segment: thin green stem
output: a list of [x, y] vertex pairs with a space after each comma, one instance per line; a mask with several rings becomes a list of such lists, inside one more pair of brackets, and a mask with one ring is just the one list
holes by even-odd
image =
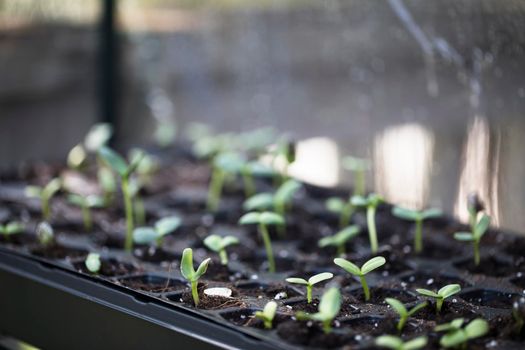
[[312, 291], [313, 287], [312, 285], [308, 285], [306, 286], [307, 292], [307, 303], [311, 303], [312, 301]]
[[91, 232], [92, 228], [91, 210], [90, 210], [89, 206], [85, 205], [82, 205], [82, 212], [84, 227], [87, 232]]
[[372, 253], [376, 253], [378, 249], [378, 244], [376, 227], [375, 220], [376, 207], [374, 206], [368, 206], [367, 209], [367, 222], [370, 244], [370, 245]]
[[200, 302], [199, 297], [198, 290], [197, 285], [198, 287], [198, 282], [196, 279], [195, 281], [191, 281], [191, 286], [192, 296], [195, 306], [198, 306], [199, 302]]
[[414, 245], [414, 249], [417, 254], [421, 253], [423, 248], [422, 235], [422, 228], [423, 220], [419, 219], [415, 221], [415, 228]]
[[207, 204], [207, 210], [215, 213], [218, 209], [223, 185], [225, 178], [225, 172], [218, 168], [214, 168], [212, 174], [210, 186], [208, 193]]
[[41, 203], [43, 219], [48, 222], [51, 216], [50, 203], [50, 202], [49, 198], [46, 196], [42, 196], [41, 199]]
[[444, 299], [442, 298], [436, 298], [436, 312], [439, 314], [441, 311], [444, 301]]
[[338, 245], [337, 248], [337, 255], [340, 256], [344, 255], [345, 253], [345, 243]]
[[267, 228], [263, 223], [259, 224], [259, 229], [261, 233], [265, 247], [266, 252], [269, 266], [269, 272], [271, 273], [275, 273], [276, 271], [274, 256], [269, 233]]
[[125, 249], [126, 251], [131, 252], [133, 245], [133, 226], [134, 228], [133, 219], [133, 210], [132, 199], [130, 195], [129, 188], [129, 177], [122, 177], [122, 189], [124, 200], [126, 220], [126, 226]]
[[475, 240], [473, 241], [474, 253], [474, 261], [476, 266], [479, 266], [480, 262], [480, 256], [479, 245], [479, 241]]
[[135, 223], [137, 226], [141, 226], [145, 225], [146, 221], [146, 214], [145, 210], [144, 203], [141, 198], [137, 195], [136, 195], [133, 202], [134, 202], [134, 211]]
[[398, 323], [396, 329], [397, 327], [398, 332], [401, 333], [404, 327], [407, 320], [407, 316], [405, 315], [403, 316], [401, 316]]
[[477, 219], [477, 212], [474, 210], [469, 210], [469, 224], [472, 232], [473, 232], [476, 225]]
[[227, 265], [228, 263], [228, 257], [227, 253], [225, 249], [221, 249], [219, 252], [220, 261], [222, 265]]
[[329, 319], [331, 320], [326, 320], [322, 322], [322, 327], [325, 334], [329, 334], [330, 333], [332, 329], [331, 328], [331, 321], [333, 320]]
[[365, 172], [362, 170], [358, 170], [354, 171], [354, 195], [360, 196], [364, 196], [365, 194]]
[[365, 298], [365, 301], [369, 301], [370, 299], [370, 293], [368, 285], [366, 279], [364, 275], [360, 276], [360, 279], [362, 286]]
[[245, 197], [248, 198], [252, 196], [256, 193], [256, 189], [253, 177], [249, 170], [244, 170], [241, 172], [243, 180]]
[[350, 224], [350, 220], [354, 211], [354, 206], [350, 203], [346, 203], [348, 204], [345, 204], [341, 212], [339, 225], [341, 229], [345, 228], [346, 227]]

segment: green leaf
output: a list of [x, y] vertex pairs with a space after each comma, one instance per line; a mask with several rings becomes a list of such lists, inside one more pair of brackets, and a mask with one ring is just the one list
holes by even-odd
[[345, 203], [342, 199], [334, 197], [332, 197], [327, 200], [325, 204], [327, 209], [328, 210], [335, 213], [339, 213], [344, 210]]
[[415, 314], [418, 311], [426, 307], [428, 304], [427, 302], [423, 302], [419, 304], [418, 304], [412, 308], [408, 311], [408, 315], [411, 316]]
[[351, 204], [358, 207], [364, 207], [368, 206], [369, 202], [368, 199], [362, 196], [355, 195], [357, 196], [351, 196]]
[[416, 289], [417, 292], [422, 295], [434, 298], [441, 298], [441, 296], [433, 291], [426, 289], [418, 288], [420, 289]]
[[447, 348], [455, 347], [466, 342], [468, 339], [466, 332], [462, 330], [457, 330], [452, 332], [448, 333], [441, 337], [440, 341], [440, 345]]
[[356, 225], [351, 225], [342, 230], [337, 233], [334, 237], [338, 244], [339, 245], [346, 243], [347, 241], [356, 236], [360, 233], [360, 227]]
[[474, 232], [475, 236], [479, 239], [480, 238], [484, 235], [488, 228], [490, 224], [490, 218], [489, 216], [484, 214], [480, 219], [476, 225]]
[[86, 152], [84, 148], [81, 144], [78, 144], [72, 148], [68, 154], [67, 159], [67, 163], [70, 168], [74, 169], [78, 169], [85, 163], [87, 156]]
[[211, 260], [211, 258], [207, 258], [200, 264], [196, 272], [194, 277], [195, 279], [199, 279], [206, 271]]
[[430, 208], [432, 209], [428, 209], [422, 212], [423, 219], [435, 218], [440, 217], [444, 214], [443, 213], [440, 209], [434, 208]]
[[488, 333], [489, 327], [488, 322], [481, 318], [477, 318], [472, 321], [466, 326], [465, 327], [465, 331], [469, 339], [472, 339], [480, 337]]
[[146, 156], [145, 152], [141, 150], [138, 150], [133, 156], [131, 160], [130, 161], [125, 173], [125, 176], [128, 176], [134, 172], [135, 172], [142, 162]]
[[86, 203], [89, 208], [99, 208], [104, 207], [104, 201], [103, 197], [96, 195], [89, 195], [85, 197]]
[[124, 158], [108, 147], [102, 146], [98, 151], [99, 156], [104, 162], [108, 166], [118, 173], [120, 177], [125, 177], [127, 174], [128, 166]]
[[291, 278], [286, 278], [286, 281], [289, 283], [299, 284], [303, 285], [307, 285], [310, 283], [304, 279], [295, 277], [289, 277]]
[[100, 167], [97, 172], [97, 178], [100, 185], [104, 192], [111, 193], [112, 193], [116, 191], [117, 185], [114, 175], [107, 167]]
[[334, 263], [342, 268], [349, 273], [353, 275], [360, 276], [362, 276], [361, 270], [358, 266], [347, 260], [342, 258], [334, 258]]
[[342, 167], [346, 169], [346, 170], [355, 171], [365, 171], [369, 169], [370, 167], [370, 161], [366, 159], [349, 156], [347, 156], [342, 159], [341, 163]]
[[264, 210], [272, 208], [274, 203], [274, 197], [272, 193], [261, 193], [254, 195], [247, 199], [243, 204], [243, 209], [248, 211], [259, 210]]
[[222, 237], [216, 234], [214, 234], [205, 238], [203, 243], [204, 243], [207, 248], [215, 252], [219, 252], [222, 248]]
[[256, 212], [251, 212], [243, 215], [239, 220], [239, 224], [243, 225], [250, 224], [256, 224], [260, 223], [260, 218], [261, 214]]
[[158, 232], [152, 228], [150, 227], [138, 227], [133, 230], [133, 241], [138, 244], [149, 244], [157, 240], [160, 236]]
[[40, 243], [45, 246], [53, 242], [54, 238], [54, 231], [52, 227], [46, 222], [41, 222], [37, 227], [36, 234]]
[[222, 153], [217, 156], [214, 161], [214, 166], [226, 172], [226, 173], [235, 174], [240, 172], [245, 162], [239, 154], [231, 152], [225, 152], [227, 153]]
[[332, 319], [336, 317], [340, 310], [341, 304], [341, 296], [340, 292], [338, 288], [332, 287], [328, 291], [324, 293], [321, 299], [319, 306], [319, 313], [322, 314], [325, 319]]
[[263, 313], [265, 317], [268, 321], [273, 321], [274, 318], [276, 313], [277, 307], [277, 303], [274, 301], [269, 301], [265, 306], [263, 310]]
[[425, 336], [420, 336], [416, 338], [415, 338], [404, 343], [403, 349], [406, 350], [413, 350], [420, 349], [426, 346], [429, 339]]
[[109, 141], [113, 132], [111, 124], [105, 123], [99, 123], [94, 125], [93, 125], [86, 136], [84, 140], [84, 145], [89, 152], [95, 152]]
[[25, 195], [28, 197], [36, 198], [40, 198], [42, 195], [42, 188], [37, 186], [26, 186], [25, 191]]
[[68, 197], [68, 201], [77, 206], [82, 207], [86, 205], [85, 198], [82, 196], [78, 194], [69, 194]]
[[361, 268], [361, 273], [365, 275], [374, 270], [378, 268], [386, 263], [386, 259], [383, 257], [379, 256], [371, 259], [366, 262]]
[[171, 217], [166, 217], [159, 220], [155, 223], [155, 230], [162, 236], [163, 236], [170, 233], [174, 231], [181, 225], [182, 221], [180, 217], [176, 216], [169, 216]]
[[438, 292], [439, 295], [444, 299], [445, 299], [451, 296], [460, 292], [461, 290], [461, 286], [458, 284], [450, 284], [441, 288]]
[[221, 243], [223, 248], [225, 248], [229, 246], [234, 245], [239, 243], [239, 239], [238, 238], [234, 236], [229, 235], [222, 238], [222, 242]]
[[403, 345], [403, 340], [400, 338], [395, 336], [387, 335], [383, 335], [378, 337], [375, 339], [375, 345], [378, 346], [396, 350], [397, 349], [401, 349]]
[[368, 206], [377, 207], [380, 203], [384, 202], [384, 199], [382, 197], [375, 193], [370, 193], [372, 194], [369, 194], [367, 199], [368, 203]]
[[42, 196], [44, 196], [49, 199], [50, 198], [56, 193], [59, 191], [62, 185], [62, 180], [59, 178], [54, 178], [43, 188], [42, 192]]
[[416, 221], [421, 219], [422, 215], [419, 211], [415, 210], [411, 210], [409, 209], [396, 206], [392, 210], [392, 214], [397, 217], [405, 220]]
[[450, 322], [444, 324], [438, 325], [433, 329], [437, 332], [441, 332], [460, 329], [464, 322], [464, 318], [457, 318]]
[[315, 275], [309, 278], [308, 283], [308, 284], [313, 285], [317, 284], [318, 283], [332, 278], [333, 276], [333, 274], [328, 272], [324, 272]]
[[181, 269], [181, 273], [185, 279], [190, 280], [188, 281], [193, 281], [195, 276], [195, 271], [193, 265], [193, 256], [192, 249], [190, 248], [185, 248], [182, 255], [180, 269]]
[[473, 241], [474, 239], [474, 237], [472, 233], [468, 232], [457, 232], [455, 233], [454, 234], [454, 238], [459, 241]]
[[14, 221], [15, 222], [10, 222], [6, 224], [4, 228], [5, 232], [5, 233], [10, 235], [19, 233], [24, 231], [25, 227], [25, 226], [23, 223]]
[[260, 215], [260, 222], [264, 225], [268, 226], [271, 225], [284, 225], [285, 222], [283, 217], [280, 215], [276, 213], [272, 212], [262, 212]]
[[247, 164], [247, 168], [249, 172], [255, 176], [260, 176], [258, 177], [266, 176], [270, 176], [274, 174], [275, 172], [272, 168], [261, 163], [256, 161], [252, 161]]
[[97, 273], [100, 269], [101, 268], [101, 264], [100, 255], [96, 253], [89, 253], [85, 261], [85, 265], [88, 270], [93, 273]]
[[296, 180], [290, 179], [283, 183], [278, 189], [275, 194], [274, 199], [277, 203], [290, 203], [295, 193], [302, 187], [301, 183], [297, 182]]
[[401, 316], [409, 315], [408, 314], [408, 312], [406, 308], [401, 302], [396, 299], [392, 298], [385, 298], [385, 301]]

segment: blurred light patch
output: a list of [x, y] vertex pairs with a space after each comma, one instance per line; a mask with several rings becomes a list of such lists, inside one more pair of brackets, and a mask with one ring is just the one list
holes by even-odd
[[386, 129], [374, 138], [374, 163], [376, 191], [389, 201], [408, 208], [420, 209], [425, 206], [429, 191], [429, 184], [432, 167], [434, 140], [433, 134], [420, 124], [410, 123]]

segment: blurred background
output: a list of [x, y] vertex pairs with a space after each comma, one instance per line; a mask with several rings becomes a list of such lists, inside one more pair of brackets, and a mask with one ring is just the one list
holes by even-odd
[[0, 171], [6, 171], [26, 162], [41, 160], [62, 160], [94, 122], [105, 121], [115, 124], [118, 147], [150, 143], [157, 128], [176, 128], [178, 138], [183, 138], [186, 124], [195, 121], [207, 123], [218, 131], [242, 131], [268, 125], [301, 141], [293, 171], [308, 181], [327, 186], [349, 183], [349, 176], [340, 166], [339, 159], [346, 154], [373, 159], [373, 170], [369, 175], [369, 185], [390, 200], [410, 207], [438, 206], [463, 219], [466, 215], [465, 194], [475, 190], [483, 197], [496, 225], [525, 233], [525, 2], [520, 0], [453, 0], [431, 1], [405, 0], [257, 0], [0, 0]]

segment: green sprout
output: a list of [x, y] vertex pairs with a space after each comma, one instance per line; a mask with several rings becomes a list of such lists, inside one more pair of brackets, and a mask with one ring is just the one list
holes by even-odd
[[409, 317], [410, 317], [418, 311], [427, 306], [429, 303], [425, 302], [418, 304], [409, 310], [398, 300], [393, 298], [385, 298], [385, 301], [398, 313], [400, 317], [396, 327], [399, 332], [402, 331]]
[[239, 240], [238, 238], [230, 235], [223, 237], [216, 234], [212, 234], [204, 239], [204, 243], [207, 248], [219, 254], [219, 257], [222, 265], [228, 265], [228, 256], [226, 250], [227, 247], [231, 245], [238, 244]]
[[196, 271], [194, 270], [193, 261], [193, 252], [191, 248], [185, 248], [182, 256], [180, 269], [183, 277], [189, 281], [191, 285], [191, 291], [193, 300], [195, 306], [198, 306], [199, 302], [198, 287], [197, 289], [199, 279], [206, 271], [210, 262], [210, 258], [205, 259], [198, 267]]
[[518, 334], [518, 335], [522, 333], [523, 327], [525, 324], [525, 299], [524, 297], [520, 297], [519, 299], [513, 302], [512, 309], [512, 315], [515, 322], [514, 329], [516, 334]]
[[397, 217], [405, 220], [414, 221], [415, 223], [414, 249], [416, 253], [421, 253], [423, 249], [422, 228], [424, 220], [438, 217], [442, 215], [442, 211], [438, 209], [430, 209], [421, 211], [404, 208], [396, 206], [392, 210], [392, 214]]
[[37, 227], [36, 231], [36, 235], [38, 240], [41, 245], [46, 247], [52, 245], [54, 242], [54, 231], [52, 227], [46, 222], [41, 222]]
[[318, 246], [322, 248], [329, 246], [333, 246], [337, 248], [337, 255], [341, 256], [345, 254], [345, 246], [348, 241], [356, 236], [360, 233], [360, 227], [356, 225], [352, 225], [347, 227], [344, 229], [331, 236], [325, 237], [318, 241]]
[[258, 229], [262, 237], [264, 243], [269, 266], [269, 272], [274, 274], [276, 270], [274, 257], [271, 242], [270, 237], [267, 226], [274, 225], [284, 225], [284, 218], [280, 215], [276, 213], [272, 212], [249, 212], [242, 216], [239, 220], [239, 224], [243, 225], [250, 224], [258, 224]]
[[454, 234], [454, 238], [459, 241], [465, 241], [473, 243], [474, 255], [474, 262], [477, 267], [480, 263], [480, 253], [479, 248], [481, 239], [486, 232], [490, 224], [490, 217], [484, 214], [479, 220], [476, 224], [471, 232], [457, 232]]
[[284, 182], [277, 190], [274, 194], [266, 192], [257, 194], [247, 199], [243, 204], [243, 208], [250, 211], [255, 210], [263, 210], [272, 209], [277, 213], [283, 216], [286, 214], [286, 210], [290, 207], [294, 195], [302, 186], [300, 182], [291, 179]]
[[266, 166], [257, 161], [249, 161], [244, 163], [239, 170], [243, 180], [245, 197], [248, 198], [256, 194], [256, 189], [254, 179], [255, 176], [269, 176], [274, 173], [273, 169]]
[[420, 294], [432, 298], [436, 300], [436, 313], [440, 313], [443, 304], [445, 299], [449, 298], [449, 297], [458, 293], [461, 291], [461, 286], [458, 284], [450, 284], [443, 287], [436, 292], [426, 289], [415, 289]]
[[402, 338], [395, 336], [387, 335], [383, 335], [375, 338], [375, 345], [381, 347], [396, 350], [411, 350], [422, 349], [427, 345], [428, 339], [426, 336], [421, 336], [417, 337], [405, 342]]
[[130, 150], [128, 155], [128, 159], [132, 160], [142, 155], [142, 159], [137, 167], [136, 172], [142, 184], [146, 184], [150, 183], [152, 179], [152, 175], [158, 171], [160, 167], [160, 160], [155, 156], [147, 153], [143, 150], [138, 148], [134, 148]]
[[321, 298], [320, 303], [318, 307], [318, 312], [314, 314], [309, 314], [301, 311], [296, 314], [297, 319], [302, 320], [311, 320], [318, 321], [322, 323], [323, 330], [325, 334], [331, 333], [331, 325], [334, 319], [338, 314], [340, 310], [342, 301], [341, 294], [338, 288], [332, 287], [325, 292]]
[[263, 321], [265, 329], [271, 329], [272, 327], [273, 321], [275, 317], [277, 308], [277, 303], [273, 301], [271, 301], [267, 303], [262, 311], [256, 311], [255, 313], [255, 317]]
[[70, 168], [79, 170], [84, 167], [89, 152], [95, 152], [107, 143], [111, 137], [112, 133], [112, 125], [105, 123], [99, 123], [92, 126], [86, 135], [83, 142], [78, 144], [72, 148], [68, 155], [67, 160], [68, 165]]
[[85, 230], [89, 232], [92, 230], [92, 218], [91, 209], [96, 208], [100, 208], [104, 206], [104, 200], [102, 197], [95, 195], [89, 195], [85, 196], [78, 194], [70, 194], [67, 199], [73, 204], [80, 207], [82, 211], [83, 223]]
[[365, 302], [366, 301], [370, 300], [370, 293], [368, 285], [366, 280], [365, 275], [374, 270], [380, 267], [386, 263], [386, 258], [379, 256], [371, 259], [364, 263], [361, 268], [351, 262], [347, 260], [342, 258], [338, 258], [334, 259], [334, 263], [342, 268], [349, 273], [360, 278], [365, 298]]
[[154, 227], [138, 227], [134, 229], [133, 234], [133, 239], [134, 243], [139, 244], [150, 244], [154, 243], [158, 247], [162, 246], [163, 238], [177, 229], [181, 224], [181, 219], [176, 216], [169, 216], [171, 217], [166, 217], [159, 220], [155, 223]]
[[328, 272], [325, 272], [314, 275], [307, 280], [300, 278], [294, 277], [286, 278], [286, 281], [290, 283], [305, 285], [306, 286], [307, 294], [307, 302], [310, 303], [312, 302], [312, 290], [314, 285], [321, 282], [332, 278], [333, 274]]
[[22, 232], [25, 230], [25, 226], [22, 222], [12, 221], [5, 224], [0, 224], [0, 234], [4, 236], [7, 241], [11, 235], [17, 234]]
[[227, 177], [238, 174], [244, 163], [243, 159], [241, 158], [239, 154], [231, 152], [219, 153], [213, 160], [212, 172], [208, 194], [207, 203], [207, 210], [214, 212], [218, 210], [223, 187]]
[[467, 197], [467, 208], [469, 215], [469, 224], [471, 228], [473, 231], [478, 221], [478, 214], [484, 210], [484, 205], [483, 203], [477, 194], [478, 193], [470, 193]]
[[146, 222], [146, 212], [143, 201], [140, 196], [140, 192], [142, 188], [142, 182], [136, 177], [131, 177], [129, 181], [129, 194], [131, 198], [132, 202], [133, 212], [133, 216], [135, 225], [143, 226]]
[[89, 253], [86, 258], [84, 263], [86, 268], [91, 272], [91, 273], [96, 274], [100, 271], [101, 265], [100, 255], [96, 253]]
[[98, 181], [103, 193], [104, 203], [105, 207], [109, 206], [113, 200], [115, 194], [117, 190], [117, 184], [114, 176], [111, 170], [104, 166], [100, 166], [97, 172], [97, 177]]
[[133, 242], [133, 226], [134, 228], [133, 212], [132, 197], [130, 191], [130, 177], [137, 168], [142, 160], [142, 156], [139, 154], [128, 164], [121, 156], [111, 149], [103, 145], [98, 151], [99, 157], [121, 177], [121, 187], [124, 199], [125, 212], [126, 218], [126, 227], [125, 250], [129, 252], [132, 250]]
[[296, 145], [293, 141], [283, 137], [278, 143], [273, 153], [272, 165], [275, 169], [275, 166], [277, 159], [281, 159], [284, 161], [284, 165], [281, 177], [281, 180], [284, 181], [288, 178], [289, 167], [296, 159]]
[[435, 331], [440, 332], [445, 332], [447, 333], [440, 338], [440, 345], [445, 348], [456, 348], [467, 349], [467, 344], [469, 340], [484, 336], [489, 331], [489, 326], [487, 321], [481, 318], [477, 318], [473, 320], [463, 328], [462, 327], [464, 323], [464, 319], [461, 318], [455, 319], [451, 322], [446, 324], [442, 324], [435, 327]]
[[41, 203], [41, 208], [44, 221], [45, 220], [49, 220], [51, 216], [51, 209], [50, 202], [52, 198], [61, 188], [62, 184], [62, 180], [59, 178], [53, 178], [48, 184], [43, 187], [33, 186], [27, 186], [25, 192], [28, 197], [39, 198]]
[[349, 225], [351, 217], [355, 210], [355, 208], [352, 204], [351, 200], [344, 201], [340, 198], [334, 197], [330, 197], [326, 202], [326, 208], [330, 211], [339, 214], [339, 228], [343, 228]]
[[353, 196], [364, 196], [366, 190], [365, 179], [366, 181], [365, 175], [366, 171], [370, 169], [370, 161], [366, 159], [359, 158], [349, 156], [342, 158], [342, 167], [348, 170], [353, 172], [354, 176], [354, 187]]
[[382, 197], [374, 193], [372, 193], [367, 196], [369, 197], [358, 196], [354, 196], [350, 199], [353, 206], [360, 207], [366, 207], [367, 211], [367, 224], [368, 230], [371, 249], [372, 253], [376, 253], [378, 249], [377, 233], [375, 219], [376, 210], [380, 203], [384, 201]]

